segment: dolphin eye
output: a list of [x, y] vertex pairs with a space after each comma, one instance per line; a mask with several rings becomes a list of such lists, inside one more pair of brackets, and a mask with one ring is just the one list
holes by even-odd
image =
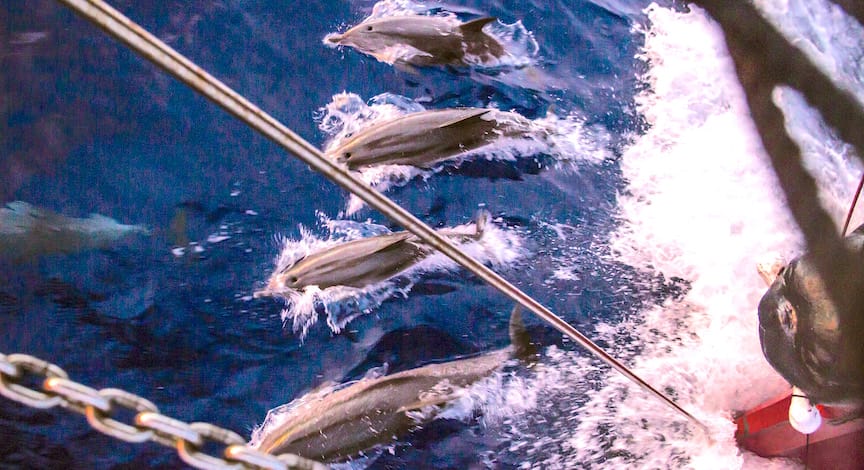
[[366, 31], [371, 31], [369, 32], [373, 31], [373, 27], [371, 26], [367, 26], [366, 29]]
[[351, 152], [345, 152], [343, 156], [346, 160], [351, 158], [352, 155]]
[[290, 276], [288, 280], [290, 284], [295, 284], [300, 280], [295, 276]]

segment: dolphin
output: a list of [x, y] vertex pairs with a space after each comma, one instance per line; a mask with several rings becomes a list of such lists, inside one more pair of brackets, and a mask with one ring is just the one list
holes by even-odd
[[[255, 298], [270, 295], [277, 295], [289, 289], [297, 290], [310, 286], [316, 286], [322, 289], [339, 285], [359, 288], [385, 280], [395, 276], [430, 255], [435, 251], [410, 232], [403, 231], [349, 241], [306, 256], [290, 265], [276, 271], [269, 280], [266, 289], [254, 293]], [[439, 233], [460, 242], [481, 239], [489, 216], [488, 211], [479, 211], [475, 223], [476, 228], [473, 234], [458, 233], [452, 229], [440, 229]]]
[[125, 225], [103, 215], [93, 214], [86, 218], [77, 218], [67, 217], [22, 201], [13, 201], [0, 208], [0, 257], [7, 257], [16, 260], [21, 260], [54, 253], [72, 253], [92, 249], [105, 248], [131, 234], [149, 234], [149, 230], [141, 225]]
[[495, 38], [483, 32], [483, 27], [498, 19], [493, 17], [484, 17], [463, 23], [452, 17], [428, 16], [414, 15], [385, 17], [364, 21], [342, 33], [331, 34], [324, 38], [325, 44], [336, 46], [347, 46], [352, 47], [383, 62], [422, 66], [442, 65], [463, 66], [478, 62], [482, 64], [493, 62], [505, 54], [504, 46]]
[[337, 147], [326, 151], [325, 155], [333, 161], [346, 165], [351, 171], [376, 165], [408, 165], [427, 169], [442, 161], [489, 144], [501, 137], [521, 137], [531, 131], [530, 121], [515, 113], [481, 108], [453, 108], [412, 113], [373, 125], [354, 135]]
[[361, 379], [340, 389], [316, 390], [287, 405], [269, 411], [264, 424], [253, 434], [253, 448], [273, 454], [290, 453], [326, 462], [334, 462], [346, 460], [378, 445], [391, 442], [432, 419], [440, 407], [459, 397], [459, 391], [492, 374], [511, 358], [530, 361], [536, 356], [536, 347], [531, 344], [521, 319], [520, 306], [512, 310], [509, 329], [511, 342], [509, 347], [469, 358], [428, 365], [382, 377]]
[[[803, 391], [813, 402], [844, 407], [864, 413], [864, 316], [864, 309], [861, 305], [857, 311], [840, 311], [830, 297], [809, 253], [795, 259], [781, 269], [758, 305], [760, 340], [764, 356], [771, 366], [790, 383]], [[858, 262], [864, 263], [864, 224], [843, 240], [854, 252]], [[864, 291], [864, 279], [858, 279], [856, 288]]]

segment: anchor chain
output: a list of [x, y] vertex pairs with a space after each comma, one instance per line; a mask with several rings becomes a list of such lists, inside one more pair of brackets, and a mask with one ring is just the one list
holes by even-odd
[[[138, 443], [151, 441], [176, 449], [179, 456], [185, 463], [195, 468], [204, 469], [327, 470], [327, 465], [291, 454], [271, 455], [246, 446], [243, 438], [232, 431], [204, 422], [188, 423], [160, 414], [157, 407], [148, 400], [120, 389], [108, 388], [97, 390], [69, 379], [68, 374], [58, 366], [30, 355], [20, 354], [6, 355], [0, 352], [0, 395], [12, 400], [35, 408], [44, 409], [60, 406], [84, 415], [91, 427], [107, 435], [127, 442]], [[208, 441], [223, 446], [221, 455], [209, 455], [203, 449]], [[117, 415], [120, 410], [135, 412], [133, 422], [128, 424], [118, 420]], [[36, 390], [24, 384], [42, 380], [42, 390]]]

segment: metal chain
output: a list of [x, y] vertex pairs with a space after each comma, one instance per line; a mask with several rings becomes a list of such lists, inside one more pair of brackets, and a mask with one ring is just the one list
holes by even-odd
[[[327, 470], [327, 465], [292, 454], [270, 455], [247, 446], [241, 436], [229, 430], [204, 422], [186, 423], [160, 414], [157, 407], [148, 400], [122, 390], [110, 388], [97, 390], [71, 380], [63, 369], [55, 365], [29, 355], [0, 353], [0, 395], [32, 407], [44, 409], [60, 406], [85, 415], [90, 426], [105, 434], [127, 442], [139, 443], [153, 441], [176, 449], [181, 459], [190, 466], [201, 469], [243, 470], [248, 469], [283, 470]], [[132, 425], [116, 420], [117, 411], [125, 409], [136, 413]], [[202, 450], [209, 441], [223, 446], [222, 455], [211, 455]], [[42, 379], [42, 390], [35, 390], [23, 384], [28, 375], [31, 379]]]

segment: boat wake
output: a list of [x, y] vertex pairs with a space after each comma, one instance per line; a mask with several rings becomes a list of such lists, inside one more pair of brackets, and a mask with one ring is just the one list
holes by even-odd
[[[790, 468], [798, 463], [782, 459], [767, 460], [739, 449], [734, 439], [733, 414], [755, 406], [789, 387], [764, 360], [759, 342], [756, 307], [766, 287], [757, 274], [756, 263], [778, 255], [788, 257], [802, 252], [803, 244], [749, 115], [749, 111], [719, 28], [698, 7], [684, 13], [652, 5], [647, 11], [650, 21], [642, 57], [650, 67], [642, 78], [649, 87], [637, 97], [637, 106], [650, 127], [623, 152], [620, 166], [629, 188], [617, 198], [622, 223], [610, 241], [613, 261], [625, 263], [645, 273], [687, 280], [687, 291], [618, 324], [598, 324], [590, 336], [609, 346], [610, 353], [629, 364], [635, 373], [674, 399], [708, 427], [708, 435], [614, 373], [578, 353], [548, 349], [542, 366], [557, 373], [538, 376], [530, 386], [543, 391], [543, 399], [531, 413], [513, 417], [511, 427], [499, 430], [508, 446], [502, 460], [532, 461], [545, 468], [583, 468], [621, 466], [652, 468]], [[787, 127], [802, 147], [802, 153], [821, 190], [820, 198], [839, 226], [861, 170], [848, 150], [794, 90], [778, 89], [774, 97], [787, 116]], [[556, 274], [558, 285], [568, 280], [567, 265]]]

